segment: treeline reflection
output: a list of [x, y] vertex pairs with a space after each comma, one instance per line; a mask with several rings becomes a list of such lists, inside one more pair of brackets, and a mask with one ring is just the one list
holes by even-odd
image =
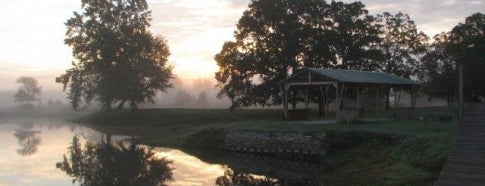
[[73, 182], [82, 185], [138, 185], [164, 185], [168, 182], [173, 180], [172, 175], [172, 169], [170, 165], [172, 162], [164, 158], [157, 157], [147, 148], [138, 146], [132, 142], [124, 141], [118, 141], [111, 143], [97, 143], [87, 142], [83, 145], [78, 137], [74, 136], [66, 154], [61, 162], [56, 163], [56, 167], [60, 169], [70, 176], [74, 177]]
[[23, 156], [28, 156], [34, 154], [38, 151], [38, 147], [41, 143], [41, 137], [38, 135], [42, 132], [38, 130], [33, 130], [34, 123], [33, 125], [32, 121], [27, 123], [21, 124], [19, 128], [15, 130], [14, 135], [18, 140], [20, 147], [21, 148], [17, 149], [17, 153]]

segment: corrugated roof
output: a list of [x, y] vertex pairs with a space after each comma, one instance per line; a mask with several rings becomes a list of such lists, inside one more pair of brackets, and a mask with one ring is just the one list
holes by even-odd
[[[390, 84], [415, 85], [419, 84], [418, 82], [392, 74], [383, 72], [358, 71], [351, 70], [335, 69], [313, 68], [306, 68], [302, 71], [308, 71], [319, 76], [339, 82], [348, 83], [356, 83], [379, 84]], [[287, 79], [287, 80], [291, 79], [295, 76], [297, 76], [302, 73], [297, 73]]]

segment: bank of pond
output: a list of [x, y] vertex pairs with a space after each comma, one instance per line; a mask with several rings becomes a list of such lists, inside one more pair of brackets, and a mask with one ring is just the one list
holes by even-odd
[[[452, 146], [457, 126], [456, 117], [451, 121], [442, 121], [438, 119], [382, 120], [378, 122], [360, 122], [348, 124], [322, 124], [282, 121], [280, 110], [238, 110], [233, 112], [225, 110], [179, 109], [153, 109], [133, 114], [126, 111], [117, 111], [109, 113], [96, 113], [80, 116], [58, 125], [50, 124], [53, 120], [42, 120], [43, 125], [33, 124], [17, 124], [11, 120], [1, 126], [5, 134], [18, 139], [17, 143], [23, 147], [30, 147], [35, 145], [22, 145], [48, 133], [47, 129], [59, 127], [62, 134], [52, 134], [65, 141], [53, 165], [54, 171], [61, 172], [78, 183], [97, 184], [112, 184], [129, 183], [133, 185], [156, 185], [160, 183], [171, 185], [192, 185], [197, 184], [208, 185], [431, 185], [437, 179]], [[428, 116], [438, 117], [449, 108], [422, 108], [419, 113]], [[30, 155], [21, 155], [19, 149], [13, 151], [20, 157], [33, 156], [40, 151], [41, 146]], [[18, 132], [27, 131], [34, 137], [28, 139]], [[5, 183], [5, 177], [0, 176], [0, 183]], [[40, 144], [49, 143], [45, 140], [38, 140]]]

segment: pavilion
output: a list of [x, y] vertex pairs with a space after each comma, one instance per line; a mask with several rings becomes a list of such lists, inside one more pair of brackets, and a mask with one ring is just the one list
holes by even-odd
[[[361, 71], [337, 69], [313, 68], [304, 68], [284, 80], [279, 82], [283, 98], [284, 116], [286, 120], [295, 120], [308, 119], [309, 101], [308, 90], [311, 88], [319, 88], [321, 95], [324, 95], [324, 90], [328, 91], [330, 87], [334, 87], [335, 95], [334, 102], [337, 122], [342, 121], [341, 118], [344, 118], [345, 113], [342, 112], [342, 99], [346, 96], [346, 92], [353, 91], [352, 93], [356, 98], [357, 107], [352, 110], [359, 112], [363, 109], [362, 101], [364, 97], [362, 93], [372, 88], [375, 93], [376, 104], [375, 105], [376, 117], [379, 113], [379, 103], [378, 99], [383, 97], [386, 89], [391, 88], [396, 92], [395, 107], [399, 105], [400, 94], [403, 89], [410, 93], [410, 108], [414, 109], [416, 100], [416, 88], [419, 83], [415, 81], [388, 73], [382, 72]], [[304, 95], [305, 109], [301, 109], [297, 112], [291, 112], [296, 110], [289, 110], [288, 105], [288, 100], [289, 91], [299, 91], [304, 90]], [[324, 98], [326, 103], [328, 98]]]

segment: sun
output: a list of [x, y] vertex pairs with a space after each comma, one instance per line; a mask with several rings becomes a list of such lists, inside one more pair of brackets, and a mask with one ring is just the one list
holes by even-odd
[[200, 57], [185, 57], [183, 58], [179, 58], [175, 63], [174, 61], [174, 66], [173, 73], [180, 77], [189, 79], [208, 78], [214, 78], [215, 71], [216, 73], [218, 69], [218, 67], [214, 61], [206, 60]]

